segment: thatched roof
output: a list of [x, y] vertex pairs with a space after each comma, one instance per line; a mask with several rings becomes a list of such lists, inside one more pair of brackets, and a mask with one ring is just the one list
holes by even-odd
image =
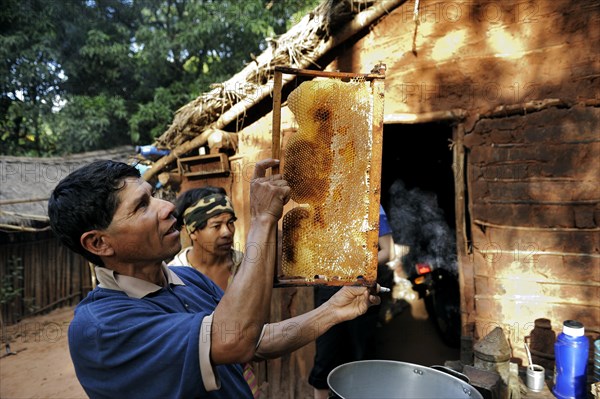
[[171, 149], [171, 153], [158, 161], [143, 176], [149, 180], [177, 158], [205, 144], [208, 134], [212, 130], [225, 128], [228, 124], [243, 116], [245, 112], [272, 93], [274, 68], [280, 66], [295, 68], [310, 68], [323, 69], [317, 62], [322, 56], [358, 32], [374, 23], [407, 0], [324, 0], [321, 4], [287, 32], [276, 38], [268, 39], [269, 48], [241, 71], [226, 82], [214, 85], [214, 89], [204, 94], [177, 110], [172, 124], [154, 143], [159, 147]]
[[47, 211], [47, 201], [51, 192], [60, 180], [76, 169], [95, 160], [108, 159], [126, 162], [135, 155], [135, 149], [131, 146], [124, 146], [110, 150], [90, 152], [70, 155], [64, 157], [42, 158], [0, 156], [0, 230], [7, 231], [34, 231], [46, 228], [48, 224]]

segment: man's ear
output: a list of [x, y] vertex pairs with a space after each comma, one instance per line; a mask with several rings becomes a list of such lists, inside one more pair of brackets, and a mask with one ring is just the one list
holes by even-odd
[[83, 233], [81, 237], [80, 242], [84, 249], [98, 256], [109, 256], [114, 254], [114, 250], [102, 232], [98, 230], [94, 230]]

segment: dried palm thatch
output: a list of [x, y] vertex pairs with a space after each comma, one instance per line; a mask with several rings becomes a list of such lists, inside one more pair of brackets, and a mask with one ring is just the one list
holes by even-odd
[[256, 58], [241, 71], [224, 83], [214, 85], [214, 89], [200, 96], [177, 111], [170, 128], [157, 139], [155, 145], [171, 149], [171, 153], [157, 161], [145, 174], [144, 178], [149, 179], [160, 172], [163, 168], [177, 158], [205, 144], [212, 130], [222, 129], [271, 93], [273, 87], [272, 80], [274, 68], [278, 66], [286, 66], [296, 68], [320, 67], [316, 61], [328, 51], [402, 4], [405, 0], [326, 0], [286, 33], [276, 38], [268, 40], [269, 48]]
[[109, 159], [126, 162], [134, 155], [134, 148], [130, 146], [123, 146], [111, 149], [70, 155], [63, 157], [44, 158], [0, 156], [0, 228], [0, 232], [8, 232], [15, 231], [28, 232], [43, 231], [48, 229], [47, 203], [52, 191], [59, 181], [75, 170], [82, 166], [101, 159]]

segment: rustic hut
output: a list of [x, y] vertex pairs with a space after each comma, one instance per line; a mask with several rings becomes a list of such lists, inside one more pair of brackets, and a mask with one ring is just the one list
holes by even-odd
[[8, 325], [26, 317], [48, 311], [59, 307], [78, 303], [92, 287], [90, 272], [87, 261], [60, 244], [50, 229], [47, 213], [47, 202], [51, 192], [58, 182], [68, 174], [79, 167], [98, 159], [112, 159], [125, 161], [135, 153], [133, 147], [128, 146], [106, 151], [92, 152], [57, 158], [32, 158], [4, 156], [0, 157], [0, 279], [2, 285], [1, 320]]
[[[271, 155], [271, 142], [273, 69], [277, 66], [363, 73], [380, 63], [387, 65], [386, 78], [381, 200], [385, 207], [391, 203], [386, 191], [397, 181], [434, 192], [455, 234], [460, 284], [463, 347], [467, 348], [500, 325], [509, 340], [513, 358], [526, 364], [523, 341], [531, 335], [536, 319], [552, 336], [560, 331], [563, 319], [576, 319], [584, 323], [591, 338], [600, 333], [600, 193], [597, 187], [600, 175], [600, 68], [599, 61], [600, 5], [596, 0], [558, 1], [493, 2], [476, 0], [448, 2], [379, 0], [375, 1], [328, 0], [287, 33], [271, 41], [271, 47], [236, 76], [177, 111], [172, 125], [155, 144], [172, 149], [171, 154], [157, 161], [144, 177], [178, 184], [179, 190], [209, 184], [221, 185], [229, 191], [239, 212], [238, 240], [242, 246], [248, 223], [248, 180], [253, 162]], [[312, 362], [311, 346], [264, 366], [262, 378], [269, 381], [269, 397], [308, 397], [306, 378]], [[272, 317], [286, 317], [311, 308], [310, 290], [289, 288], [278, 290], [274, 297]], [[284, 106], [281, 117], [283, 139], [295, 129], [293, 118]], [[553, 359], [551, 340], [534, 351], [538, 359]], [[296, 84], [292, 77], [285, 80], [284, 98]]]

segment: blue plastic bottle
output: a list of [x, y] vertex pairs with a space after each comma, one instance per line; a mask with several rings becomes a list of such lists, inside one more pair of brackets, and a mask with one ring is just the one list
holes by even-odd
[[587, 398], [587, 366], [589, 350], [589, 343], [588, 339], [584, 334], [584, 327], [582, 323], [572, 320], [568, 320], [563, 323], [563, 331], [559, 334], [555, 343], [555, 384], [552, 391], [558, 399], [583, 399]]

